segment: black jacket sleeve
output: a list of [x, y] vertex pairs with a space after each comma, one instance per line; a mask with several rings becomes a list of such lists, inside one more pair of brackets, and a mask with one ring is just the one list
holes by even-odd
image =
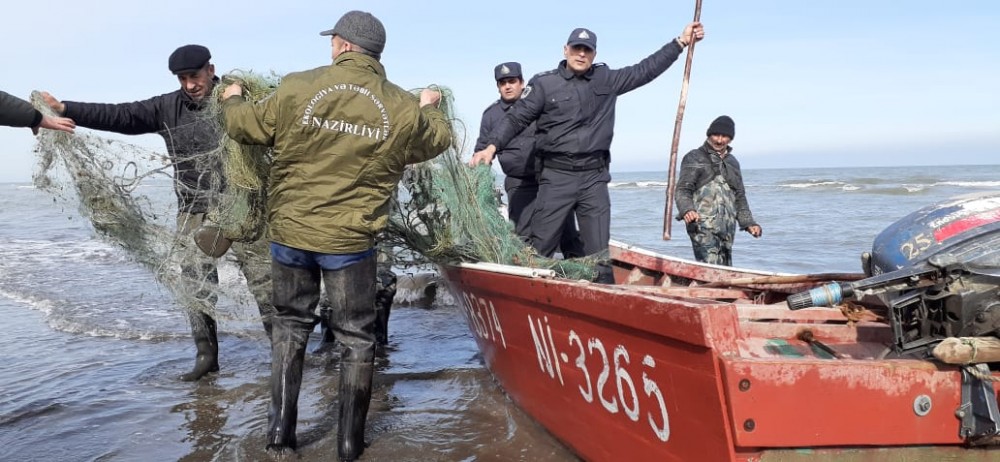
[[537, 75], [531, 79], [526, 89], [528, 93], [516, 101], [506, 114], [492, 130], [487, 139], [487, 144], [492, 144], [500, 151], [520, 133], [539, 118], [543, 110], [545, 103], [544, 91]]
[[488, 138], [490, 132], [496, 123], [496, 122], [492, 109], [495, 103], [484, 110], [481, 120], [479, 138], [478, 136], [474, 149], [474, 153], [486, 148], [490, 144]]
[[0, 90], [0, 125], [16, 127], [37, 127], [42, 121], [42, 113], [34, 108], [29, 102], [11, 95]]
[[744, 230], [749, 227], [757, 224], [752, 215], [746, 195], [745, 187], [739, 162], [733, 157], [729, 156], [727, 160], [734, 168], [727, 169], [730, 173], [726, 178], [735, 194], [735, 205], [737, 213], [737, 220], [739, 228]]
[[679, 56], [684, 49], [673, 39], [672, 41], [637, 64], [610, 71], [610, 77], [615, 93], [619, 95], [626, 93], [650, 82], [668, 69]]
[[99, 130], [131, 135], [154, 133], [169, 128], [162, 123], [164, 119], [164, 99], [170, 95], [161, 95], [146, 100], [134, 102], [117, 104], [88, 103], [65, 101], [66, 110], [64, 116], [74, 119], [78, 126]]

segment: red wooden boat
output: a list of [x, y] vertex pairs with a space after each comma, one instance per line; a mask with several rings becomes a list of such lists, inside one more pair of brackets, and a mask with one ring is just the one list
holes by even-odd
[[995, 414], [997, 387], [986, 378], [974, 379], [960, 368], [924, 360], [885, 356], [895, 334], [876, 304], [846, 303], [840, 309], [814, 308], [792, 311], [785, 304], [786, 297], [829, 280], [849, 281], [864, 278], [864, 274], [799, 276], [721, 267], [660, 255], [613, 241], [611, 254], [616, 282], [615, 286], [555, 278], [545, 270], [480, 263], [441, 267], [441, 271], [463, 311], [487, 367], [512, 400], [584, 460], [744, 461], [1000, 461], [1000, 439], [983, 430], [990, 416], [969, 424], [983, 412]]

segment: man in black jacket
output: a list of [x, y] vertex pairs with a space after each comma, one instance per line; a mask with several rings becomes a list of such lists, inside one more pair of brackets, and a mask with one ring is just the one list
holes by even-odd
[[[534, 139], [535, 125], [531, 124], [510, 141], [504, 149], [498, 150], [496, 154], [505, 175], [504, 186], [508, 200], [508, 218], [515, 224], [515, 232], [526, 241], [531, 242], [531, 224], [538, 192], [538, 183], [533, 152], [535, 144]], [[522, 95], [525, 88], [520, 62], [506, 62], [495, 66], [494, 75], [500, 98], [489, 106], [482, 115], [480, 126], [480, 134], [475, 146], [476, 151], [484, 149], [488, 144], [488, 137], [493, 129], [504, 117], [506, 113]], [[564, 257], [569, 258], [583, 256], [581, 246], [574, 216], [568, 215], [561, 234], [560, 248]]]
[[[175, 50], [168, 59], [168, 69], [176, 75], [182, 87], [178, 90], [137, 102], [114, 104], [86, 103], [59, 100], [47, 93], [41, 93], [46, 102], [56, 113], [72, 118], [82, 127], [131, 135], [157, 133], [165, 140], [168, 154], [174, 167], [174, 188], [178, 203], [177, 228], [179, 238], [191, 241], [191, 235], [200, 228], [205, 215], [215, 203], [224, 186], [219, 155], [222, 132], [218, 122], [206, 111], [208, 100], [217, 81], [209, 50], [202, 45], [185, 45]], [[208, 373], [218, 371], [217, 324], [211, 313], [217, 297], [204, 283], [218, 284], [218, 274], [214, 261], [201, 255], [185, 255], [182, 271], [185, 296], [195, 296], [187, 307], [197, 351], [195, 366], [192, 371], [181, 376], [182, 381], [196, 381]], [[270, 335], [271, 318], [274, 312], [270, 297], [271, 288], [269, 254], [263, 245], [237, 244], [232, 247], [238, 263], [256, 300], [266, 331]]]
[[[610, 236], [609, 166], [617, 97], [648, 83], [667, 70], [688, 44], [705, 36], [702, 25], [698, 22], [687, 25], [680, 36], [672, 40], [638, 64], [620, 69], [609, 69], [605, 64], [594, 64], [597, 44], [596, 33], [584, 28], [573, 30], [564, 47], [565, 59], [553, 70], [536, 75], [525, 89], [526, 95], [516, 102], [488, 137], [487, 146], [474, 154], [472, 163], [490, 162], [498, 150], [505, 148], [518, 133], [532, 123], [536, 122], [535, 155], [541, 158], [538, 201], [532, 223], [532, 244], [541, 256], [551, 256], [558, 246], [563, 225], [568, 215], [575, 215], [579, 228], [585, 256], [607, 252]], [[610, 282], [610, 271], [599, 270], [598, 282]]]
[[28, 127], [32, 129], [33, 134], [38, 134], [39, 128], [44, 128], [64, 131], [74, 133], [75, 124], [72, 119], [64, 117], [45, 116], [28, 102], [0, 90], [0, 125], [15, 127]]
[[705, 143], [700, 147], [687, 153], [682, 160], [675, 197], [678, 212], [677, 219], [684, 221], [691, 241], [695, 257], [698, 261], [732, 267], [732, 249], [737, 225], [758, 239], [762, 233], [762, 227], [754, 221], [747, 199], [739, 163], [733, 155], [730, 143], [735, 135], [735, 123], [729, 116], [724, 115], [715, 119], [709, 126]]

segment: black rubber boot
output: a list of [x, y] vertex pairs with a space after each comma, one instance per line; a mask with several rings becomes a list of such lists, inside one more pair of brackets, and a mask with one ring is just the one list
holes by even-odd
[[189, 316], [197, 353], [195, 364], [192, 371], [178, 377], [183, 381], [197, 381], [207, 374], [219, 371], [218, 358], [217, 326], [215, 320], [207, 314], [193, 311]]
[[336, 337], [333, 329], [328, 320], [329, 320], [331, 315], [330, 311], [331, 309], [328, 303], [329, 302], [321, 301], [320, 306], [320, 321], [321, 339], [320, 343], [313, 352], [315, 354], [325, 354], [334, 351], [336, 344]]
[[367, 414], [371, 398], [373, 375], [373, 362], [359, 362], [342, 360], [339, 393], [340, 403], [338, 433], [338, 453], [340, 461], [344, 462], [357, 460], [363, 452], [365, 448], [364, 436]]
[[273, 323], [271, 318], [266, 317], [262, 317], [262, 321], [265, 332], [268, 340], [272, 340]]
[[305, 352], [310, 326], [300, 326], [293, 322], [284, 322], [273, 325], [271, 381], [271, 398], [266, 445], [267, 452], [290, 453], [296, 449], [297, 402], [301, 386]]
[[610, 263], [606, 261], [602, 261], [595, 264], [596, 275], [594, 281], [595, 282], [603, 284], [615, 284], [615, 281], [612, 267]]
[[384, 270], [380, 270], [377, 275], [377, 279], [375, 301], [375, 329], [376, 355], [382, 358], [385, 354], [384, 346], [388, 345], [388, 328], [389, 318], [394, 297], [397, 291], [397, 277], [392, 271]]
[[291, 267], [272, 261], [272, 274], [273, 302], [277, 313], [272, 320], [271, 401], [269, 409], [266, 442], [266, 451], [284, 454], [293, 453], [297, 446], [296, 436], [297, 404], [302, 381], [302, 373], [306, 346], [310, 334], [319, 320], [313, 313], [319, 300], [320, 270]]
[[376, 266], [374, 256], [339, 270], [323, 272], [323, 278], [331, 308], [328, 324], [335, 330], [339, 342], [345, 346], [341, 354], [341, 373], [339, 391], [340, 408], [338, 432], [338, 454], [341, 461], [352, 461], [357, 459], [365, 449], [364, 434], [367, 413], [370, 401], [377, 327], [375, 308], [376, 278]]

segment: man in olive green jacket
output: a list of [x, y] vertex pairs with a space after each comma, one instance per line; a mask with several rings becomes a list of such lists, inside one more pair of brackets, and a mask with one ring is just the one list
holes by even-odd
[[341, 460], [354, 460], [363, 452], [365, 419], [370, 400], [374, 358], [375, 288], [376, 266], [375, 237], [388, 221], [389, 202], [407, 165], [428, 160], [448, 149], [453, 141], [450, 123], [437, 107], [441, 94], [425, 89], [418, 98], [387, 80], [380, 58], [386, 38], [382, 23], [368, 12], [352, 11], [345, 14], [331, 30], [320, 33], [331, 36], [334, 64], [285, 76], [274, 94], [255, 105], [244, 102], [238, 85], [229, 86], [224, 93], [223, 113], [229, 137], [241, 143], [273, 146], [274, 152], [268, 195], [268, 218], [272, 257], [273, 299], [277, 310], [272, 333], [272, 400], [269, 415], [267, 449], [283, 453], [294, 451], [298, 399], [306, 341], [319, 320], [314, 312], [320, 297], [320, 280], [324, 282], [331, 307], [329, 323], [344, 346], [341, 363], [338, 451]]

